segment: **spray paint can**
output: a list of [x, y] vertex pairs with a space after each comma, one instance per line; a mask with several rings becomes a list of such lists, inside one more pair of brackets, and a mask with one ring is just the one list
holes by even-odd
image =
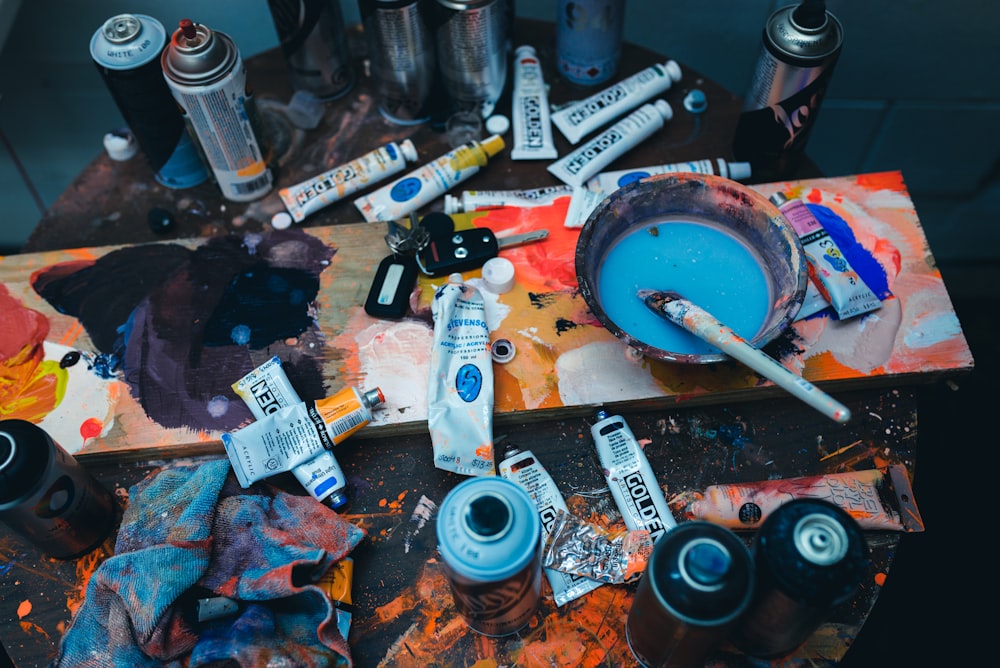
[[492, 114], [505, 86], [507, 70], [508, 38], [507, 32], [510, 24], [507, 0], [437, 0], [435, 37], [438, 65], [444, 87], [451, 101], [451, 112], [471, 111], [485, 118]]
[[431, 99], [437, 79], [437, 63], [431, 25], [431, 0], [358, 0], [359, 9], [380, 111], [388, 120], [401, 125], [419, 124], [430, 119], [431, 106], [442, 101]]
[[253, 95], [247, 85], [245, 65], [233, 40], [227, 35], [183, 18], [162, 55], [161, 64], [166, 81], [197, 137], [224, 198], [242, 203], [260, 198], [273, 188], [274, 177], [267, 163], [268, 155], [267, 145]]
[[505, 636], [516, 632], [527, 624], [538, 608], [542, 588], [541, 543], [542, 529], [537, 510], [529, 495], [520, 486], [506, 479], [493, 477], [476, 477], [462, 482], [450, 491], [439, 508], [436, 528], [438, 543], [456, 607], [470, 628], [486, 636]]
[[786, 502], [765, 519], [754, 540], [753, 551], [756, 581], [754, 596], [748, 609], [730, 639], [747, 655], [763, 658], [780, 657], [799, 647], [836, 607], [847, 602], [857, 592], [868, 565], [868, 546], [858, 523], [844, 510], [825, 500], [801, 498]]
[[627, 642], [635, 658], [643, 665], [664, 668], [692, 668], [704, 666], [706, 658], [721, 645], [750, 602], [754, 587], [754, 567], [750, 551], [741, 539], [729, 529], [708, 522], [695, 520], [682, 523], [656, 543], [631, 605], [625, 627]]
[[115, 515], [111, 493], [102, 485], [40, 427], [24, 420], [0, 420], [0, 520], [27, 539], [50, 557], [61, 559], [76, 558], [93, 550], [106, 538], [113, 526]]
[[825, 9], [825, 0], [804, 0], [800, 5], [781, 8], [770, 16], [763, 31], [763, 45], [737, 127], [733, 148], [736, 159], [751, 162], [754, 177], [759, 180], [775, 180], [791, 177], [801, 161], [809, 137], [818, 117], [821, 105], [842, 49], [843, 29], [839, 21]]
[[333, 100], [346, 94], [354, 85], [355, 77], [346, 40], [343, 14], [338, 0], [268, 0], [268, 5], [283, 52], [290, 68], [293, 87], [298, 91], [305, 91], [324, 101]]
[[621, 56], [623, 37], [625, 4], [624, 0], [559, 0], [557, 8], [556, 32], [557, 70], [568, 81], [576, 85], [590, 86], [607, 82], [616, 74]]
[[110, 18], [93, 35], [90, 44], [90, 53], [96, 67], [123, 117], [144, 153], [157, 181], [170, 188], [190, 188], [207, 180], [208, 173], [167, 85], [164, 80], [160, 63], [160, 56], [166, 44], [166, 33], [162, 24], [154, 18], [140, 14], [120, 14]]

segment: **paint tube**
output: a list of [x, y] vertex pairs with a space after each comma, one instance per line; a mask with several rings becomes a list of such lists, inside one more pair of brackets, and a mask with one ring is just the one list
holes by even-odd
[[806, 255], [809, 276], [821, 293], [833, 306], [839, 319], [843, 320], [878, 309], [882, 302], [853, 268], [835, 241], [823, 227], [801, 199], [789, 199], [781, 192], [772, 194], [770, 199], [785, 216], [799, 237]]
[[352, 557], [343, 557], [328, 568], [315, 584], [329, 597], [336, 612], [337, 626], [343, 638], [347, 640], [352, 620], [353, 610], [352, 590], [354, 563]]
[[665, 122], [672, 118], [672, 109], [666, 101], [661, 99], [644, 105], [582, 145], [571, 153], [550, 164], [547, 170], [571, 186], [579, 187], [605, 167], [664, 126]]
[[526, 208], [552, 205], [558, 198], [572, 195], [574, 188], [564, 185], [543, 187], [534, 189], [516, 190], [463, 191], [459, 197], [446, 194], [444, 201], [444, 214], [464, 213], [507, 207], [522, 207]]
[[492, 135], [481, 141], [471, 141], [458, 147], [416, 170], [377, 190], [354, 201], [356, 207], [367, 222], [389, 221], [403, 218], [439, 197], [452, 187], [474, 175], [506, 146], [501, 135]]
[[[512, 448], [505, 453], [505, 459], [499, 464], [499, 475], [519, 485], [527, 491], [538, 510], [546, 537], [554, 524], [559, 511], [568, 512], [566, 504], [555, 482], [531, 451], [522, 451]], [[556, 605], [561, 606], [601, 586], [601, 581], [546, 568], [544, 572], [551, 586]]]
[[676, 61], [670, 60], [664, 63], [651, 66], [578, 102], [560, 109], [552, 114], [551, 120], [571, 144], [576, 144], [586, 135], [667, 90], [682, 77], [680, 66]]
[[585, 224], [590, 214], [603, 200], [605, 196], [602, 192], [589, 190], [588, 188], [582, 186], [573, 188], [573, 193], [564, 222], [564, 226], [568, 228], [582, 228]]
[[[232, 385], [236, 394], [242, 398], [258, 421], [281, 408], [300, 403], [301, 399], [294, 389], [284, 371], [279, 356], [274, 356]], [[324, 450], [313, 458], [290, 469], [296, 478], [313, 498], [336, 510], [346, 505], [348, 499], [346, 493], [346, 476], [332, 452]]]
[[434, 326], [428, 385], [428, 425], [433, 447], [434, 463], [437, 468], [466, 475], [495, 476], [492, 427], [492, 416], [494, 404], [493, 363], [489, 347], [489, 330], [483, 297], [474, 286], [463, 283], [461, 274], [451, 274], [447, 283], [436, 290], [431, 306]]
[[751, 166], [749, 162], [729, 162], [722, 158], [708, 159], [605, 172], [599, 173], [587, 182], [587, 187], [592, 190], [602, 192], [606, 195], [629, 183], [654, 175], [669, 173], [685, 172], [716, 175], [734, 180], [745, 180], [751, 176]]
[[223, 433], [221, 438], [238, 480], [243, 488], [247, 488], [253, 483], [266, 477], [291, 470], [345, 440], [371, 421], [371, 410], [384, 402], [384, 397], [378, 388], [363, 393], [355, 388], [347, 387], [334, 395], [314, 401], [307, 401], [285, 406], [238, 430]]
[[403, 170], [408, 162], [415, 162], [419, 157], [411, 140], [407, 139], [399, 143], [391, 142], [345, 164], [295, 185], [280, 189], [279, 195], [295, 222], [301, 222], [305, 217], [354, 193], [369, 185], [379, 182]]
[[553, 141], [549, 105], [542, 69], [534, 48], [527, 45], [522, 45], [516, 49], [514, 63], [514, 82], [512, 106], [514, 143], [510, 154], [511, 160], [554, 159], [558, 157]]
[[705, 520], [736, 530], [755, 530], [780, 506], [789, 500], [805, 498], [825, 500], [843, 509], [864, 529], [914, 532], [923, 532], [924, 524], [917, 508], [905, 468], [899, 464], [875, 469], [746, 483], [720, 484], [707, 487], [702, 495], [689, 503], [684, 512], [689, 519]]
[[631, 582], [639, 578], [645, 570], [653, 548], [653, 540], [648, 530], [609, 531], [600, 526], [583, 520], [564, 510], [558, 510], [543, 551], [542, 564], [546, 568], [611, 584], [621, 584]]
[[603, 473], [628, 529], [649, 531], [654, 542], [677, 525], [653, 471], [642, 449], [624, 419], [617, 415], [608, 417], [602, 410], [598, 415], [599, 421], [590, 428]]

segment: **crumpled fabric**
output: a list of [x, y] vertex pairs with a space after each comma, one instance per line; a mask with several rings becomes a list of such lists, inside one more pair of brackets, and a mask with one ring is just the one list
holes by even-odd
[[[335, 611], [328, 595], [313, 583], [337, 561], [350, 553], [366, 535], [364, 531], [310, 497], [291, 495], [263, 482], [242, 490], [232, 473], [228, 459], [196, 464], [182, 464], [163, 469], [132, 487], [113, 555], [100, 565], [89, 581], [85, 597], [61, 643], [51, 667], [187, 667], [216, 665], [306, 667], [352, 665], [348, 643], [337, 628]], [[239, 602], [238, 614], [206, 622], [197, 622], [197, 598], [222, 595]]]

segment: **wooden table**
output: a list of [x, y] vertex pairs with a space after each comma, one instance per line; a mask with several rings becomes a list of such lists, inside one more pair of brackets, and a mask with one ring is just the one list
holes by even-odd
[[[445, 653], [461, 665], [484, 659], [499, 665], [536, 661], [545, 665], [633, 665], [622, 629], [635, 586], [606, 586], [559, 609], [547, 598], [527, 630], [509, 639], [485, 639], [465, 628], [446, 595], [432, 523], [425, 517], [462, 478], [430, 466], [430, 436], [420, 430], [350, 439], [336, 453], [348, 476], [351, 505], [343, 516], [368, 530], [368, 537], [355, 552], [354, 619], [350, 640], [356, 665], [428, 666]], [[916, 397], [890, 374], [880, 383], [861, 379], [858, 390], [837, 392], [856, 417], [841, 427], [777, 392], [767, 401], [702, 402], [685, 408], [682, 398], [669, 405], [625, 404], [618, 407], [641, 442], [669, 498], [714, 484], [862, 469], [899, 463], [913, 472], [918, 423]], [[29, 240], [25, 252], [214, 237], [266, 231], [271, 216], [282, 208], [275, 192], [250, 205], [225, 202], [211, 183], [180, 192], [158, 186], [141, 158], [118, 164], [101, 154], [50, 209]], [[427, 126], [401, 127], [387, 122], [376, 110], [370, 82], [362, 76], [350, 95], [329, 104], [322, 126], [305, 134], [284, 121], [278, 108], [292, 95], [282, 56], [275, 50], [248, 59], [248, 75], [262, 102], [280, 157], [279, 186], [298, 182], [391, 141], [411, 137], [426, 161], [449, 150], [445, 138]], [[47, 664], [83, 594], [84, 583], [113, 548], [113, 536], [98, 552], [68, 563], [48, 559], [12, 533], [0, 533], [0, 636], [18, 668]], [[533, 451], [552, 474], [574, 512], [614, 527], [622, 522], [604, 484], [588, 432], [599, 406], [579, 406], [559, 413], [510, 415], [494, 427], [498, 460], [508, 444]], [[728, 157], [741, 100], [700, 74], [684, 68], [684, 79], [666, 96], [677, 112], [669, 127], [621, 159], [614, 168], [714, 157]], [[787, 665], [833, 665], [843, 657], [871, 609], [888, 572], [900, 534], [868, 532], [872, 561], [864, 585], [851, 603], [837, 610]], [[221, 446], [212, 441], [202, 446], [155, 453], [157, 458], [83, 452], [80, 459], [126, 504], [128, 487], [178, 457], [221, 457]], [[558, 183], [541, 162], [511, 162], [504, 153], [459, 188], [484, 190], [536, 187]], [[552, 70], [554, 41], [552, 24], [518, 19], [515, 42], [536, 45], [546, 71], [552, 102], [559, 103], [591, 94], [562, 81]], [[349, 198], [306, 219], [305, 228], [346, 225], [360, 220]], [[620, 72], [624, 76], [665, 58], [626, 44]], [[156, 236], [145, 220], [152, 206], [173, 211], [178, 227], [167, 236]], [[684, 92], [696, 87], [706, 92], [708, 111], [698, 117], [680, 111]], [[900, 375], [907, 384], [941, 376], [941, 368], [933, 372]], [[742, 657], [727, 646], [718, 655], [724, 665], [738, 665]], [[269, 481], [297, 494], [295, 480], [279, 475]], [[556, 146], [563, 155], [570, 147], [556, 131]], [[955, 373], [971, 369], [971, 358], [954, 366]], [[797, 177], [819, 176], [808, 164]], [[360, 35], [354, 32], [355, 54], [362, 51]], [[509, 96], [497, 108], [509, 109]]]

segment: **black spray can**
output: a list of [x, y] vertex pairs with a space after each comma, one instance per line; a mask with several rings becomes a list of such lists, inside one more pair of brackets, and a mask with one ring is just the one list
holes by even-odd
[[0, 519], [50, 557], [61, 559], [75, 558], [93, 550], [107, 537], [115, 521], [114, 503], [110, 492], [104, 487], [40, 427], [23, 419], [0, 420]]
[[282, 49], [291, 71], [291, 80], [295, 90], [307, 92], [324, 101], [338, 98], [350, 91], [356, 81], [346, 39], [344, 20], [339, 0], [268, 0], [268, 5]]
[[825, 9], [825, 0], [804, 0], [800, 5], [781, 8], [770, 16], [763, 31], [763, 45], [737, 127], [733, 148], [735, 160], [751, 162], [755, 180], [774, 180], [791, 177], [799, 165], [842, 48], [843, 29], [839, 21]]
[[753, 550], [756, 572], [755, 592], [749, 608], [730, 639], [746, 654], [762, 658], [775, 658], [787, 654], [801, 645], [835, 608], [851, 599], [859, 588], [868, 566], [868, 547], [858, 523], [844, 510], [827, 501], [816, 499], [795, 499], [783, 504], [765, 520], [754, 540]]
[[647, 667], [691, 668], [704, 666], [706, 658], [720, 646], [750, 602], [754, 586], [754, 569], [750, 552], [742, 540], [730, 529], [704, 521], [688, 521], [667, 532], [656, 543], [633, 600], [626, 622], [626, 639], [635, 658]]

